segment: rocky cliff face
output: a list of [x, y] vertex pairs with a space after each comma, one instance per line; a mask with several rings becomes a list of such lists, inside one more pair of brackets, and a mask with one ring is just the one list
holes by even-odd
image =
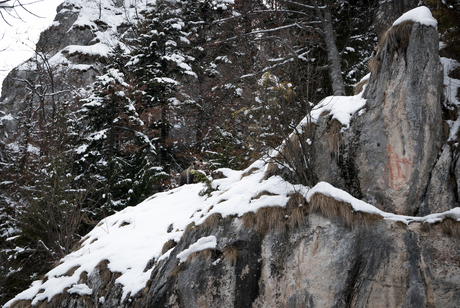
[[[460, 228], [457, 216], [450, 212], [440, 220], [412, 220], [410, 224], [384, 219], [381, 214], [358, 211], [347, 203], [321, 193], [306, 196], [308, 201], [298, 194], [292, 195], [290, 201], [274, 207], [258, 209], [257, 213], [248, 212], [240, 217], [229, 214], [225, 217], [214, 214], [199, 226], [190, 225], [178, 242], [165, 247], [161, 258], [152, 258], [145, 266], [145, 272], [154, 268], [143, 291], [124, 297], [122, 286], [117, 280], [121, 273], [110, 272], [107, 261], [101, 262], [91, 273], [83, 272], [77, 282], [92, 291], [84, 295], [66, 290], [50, 299], [35, 303], [41, 307], [299, 307], [456, 307], [460, 301], [460, 266], [459, 262]], [[325, 113], [317, 122], [314, 144], [316, 159], [314, 165], [318, 178], [344, 190], [359, 199], [363, 199], [381, 209], [392, 213], [417, 216], [448, 210], [457, 207], [459, 171], [455, 149], [445, 130], [442, 97], [443, 72], [438, 55], [438, 37], [435, 28], [418, 23], [411, 23], [406, 45], [390, 40], [380, 45], [382, 52], [365, 92], [366, 105], [352, 117], [350, 128], [342, 129], [342, 125]], [[217, 243], [215, 248], [197, 251], [184, 262], [178, 262], [178, 255], [200, 239], [209, 236], [215, 236]], [[31, 300], [17, 300], [10, 303], [10, 307], [30, 307]], [[271, 191], [262, 191], [267, 196]]]
[[[166, 259], [158, 261], [144, 290], [121, 301], [123, 291], [120, 284], [116, 284], [117, 273], [111, 273], [107, 268], [107, 263], [102, 261], [92, 273], [80, 277], [79, 283], [85, 283], [93, 292], [89, 295], [81, 296], [65, 292], [48, 301], [38, 302], [41, 307], [268, 307], [457, 307], [460, 297], [458, 286], [460, 282], [459, 252], [457, 248], [460, 243], [458, 225], [455, 229], [446, 221], [438, 225], [432, 226], [417, 223], [407, 226], [402, 223], [362, 217], [350, 224], [337, 215], [334, 219], [325, 212], [313, 213], [312, 203], [326, 201], [310, 200], [310, 211], [302, 211], [302, 218], [293, 223], [291, 217], [266, 233], [261, 232], [266, 221], [259, 218], [248, 224], [250, 217], [220, 219], [213, 224], [190, 229]], [[215, 235], [218, 243], [216, 248], [199, 252], [189, 257], [186, 262], [179, 264], [177, 255], [201, 237]], [[10, 307], [29, 307], [31, 301], [17, 301]], [[286, 208], [281, 214], [294, 217], [293, 209]], [[457, 237], [447, 236], [446, 232], [454, 231]], [[364, 224], [367, 218], [370, 224]], [[322, 204], [323, 209], [329, 205]]]
[[[41, 34], [33, 57], [13, 70], [3, 82], [2, 95], [0, 99], [0, 138], [5, 139], [5, 133], [10, 134], [16, 130], [23, 112], [29, 104], [37, 105], [39, 101], [47, 101], [46, 105], [52, 105], [48, 100], [52, 99], [65, 101], [83, 94], [86, 87], [95, 81], [95, 77], [101, 74], [101, 70], [107, 59], [108, 53], [116, 42], [125, 35], [129, 35], [129, 30], [137, 14], [137, 9], [122, 1], [94, 1], [79, 0], [70, 2], [64, 1], [57, 9], [57, 14], [52, 25]], [[53, 108], [48, 106], [48, 112]]]
[[[386, 211], [409, 215], [425, 215], [455, 207], [457, 198], [455, 186], [450, 179], [453, 160], [449, 147], [442, 148], [447, 139], [444, 132], [444, 124], [441, 110], [443, 90], [443, 73], [438, 54], [438, 34], [433, 27], [411, 22], [391, 31], [381, 44], [373, 72], [363, 97], [367, 99], [367, 104], [352, 120], [352, 127], [343, 133], [339, 133], [328, 130], [329, 121], [323, 118], [317, 130], [316, 139], [324, 139], [322, 134], [338, 134], [340, 141], [336, 152], [326, 142], [319, 142], [315, 153], [332, 153], [326, 159], [319, 155], [316, 164], [320, 180], [330, 182], [371, 203]], [[392, 32], [404, 31], [403, 27], [408, 27], [407, 38], [393, 39], [396, 34]], [[400, 42], [407, 40], [406, 47]]]
[[[233, 216], [210, 216], [209, 222], [196, 227], [190, 226], [168, 256], [159, 260], [152, 259], [146, 266], [146, 271], [155, 265], [145, 289], [122, 300], [124, 291], [116, 281], [119, 274], [110, 272], [106, 262], [102, 262], [91, 272], [80, 276], [79, 283], [87, 285], [93, 292], [83, 296], [66, 292], [39, 304], [44, 307], [306, 307], [456, 307], [460, 299], [459, 237], [460, 233], [459, 223], [448, 218], [437, 224], [419, 223], [406, 224], [382, 219], [377, 215], [351, 211], [347, 204], [317, 193], [307, 202], [301, 197], [286, 205], [258, 211], [256, 216], [248, 212], [240, 218]], [[394, 50], [384, 44], [382, 48], [388, 48], [366, 90], [367, 104], [352, 120], [350, 128], [344, 131], [331, 129], [334, 125], [326, 114], [318, 121], [316, 132], [317, 140], [316, 153], [326, 153], [315, 163], [319, 177], [389, 212], [411, 215], [446, 210], [456, 206], [457, 194], [455, 182], [451, 181], [455, 159], [444, 135], [441, 107], [443, 73], [437, 53], [437, 34], [434, 28], [412, 22], [407, 50], [398, 46]], [[204, 236], [216, 236], [218, 246], [192, 254], [184, 263], [178, 263], [177, 255]], [[31, 301], [12, 302], [11, 307], [27, 307]]]

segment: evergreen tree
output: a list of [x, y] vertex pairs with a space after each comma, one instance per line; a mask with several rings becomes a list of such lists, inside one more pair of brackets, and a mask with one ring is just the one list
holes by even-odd
[[183, 81], [196, 79], [196, 74], [192, 71], [191, 63], [195, 59], [186, 53], [190, 46], [188, 25], [184, 21], [181, 15], [182, 11], [176, 1], [157, 1], [152, 10], [146, 14], [144, 21], [139, 26], [139, 38], [133, 42], [134, 46], [133, 56], [128, 65], [132, 70], [139, 87], [143, 89], [142, 106], [139, 113], [149, 115], [145, 118], [147, 127], [156, 133], [155, 144], [159, 152], [160, 163], [168, 170], [174, 160], [173, 155], [174, 144], [171, 139], [171, 128], [181, 122], [176, 117], [175, 109], [179, 108], [182, 104], [178, 97], [178, 88]]
[[88, 192], [88, 198], [86, 208], [98, 217], [112, 213], [130, 205], [135, 205], [158, 190], [159, 180], [164, 177], [163, 168], [158, 165], [157, 152], [152, 140], [156, 139], [155, 135], [146, 125], [138, 112], [141, 101], [142, 92], [126, 81], [126, 74], [122, 72], [125, 61], [119, 60], [125, 56], [119, 47], [114, 50], [112, 65], [103, 76], [99, 77], [96, 83], [94, 94], [84, 101], [80, 113], [80, 121], [84, 127], [84, 136], [76, 150], [78, 157], [76, 164], [79, 171], [78, 178], [84, 186], [91, 187]]

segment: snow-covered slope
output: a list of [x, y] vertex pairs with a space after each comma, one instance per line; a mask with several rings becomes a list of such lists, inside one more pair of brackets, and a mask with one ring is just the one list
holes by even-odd
[[[355, 198], [345, 191], [338, 189], [327, 183], [321, 182], [311, 188], [300, 185], [292, 185], [276, 175], [264, 180], [266, 172], [264, 161], [260, 160], [244, 171], [237, 171], [226, 169], [220, 170], [227, 178], [212, 181], [213, 190], [209, 195], [200, 193], [207, 188], [202, 184], [187, 185], [167, 192], [157, 194], [135, 207], [130, 207], [101, 221], [82, 241], [80, 248], [62, 259], [60, 264], [47, 274], [44, 280], [37, 281], [27, 290], [19, 294], [4, 306], [9, 308], [13, 302], [21, 300], [31, 300], [33, 304], [51, 299], [56, 295], [63, 292], [87, 295], [93, 292], [89, 286], [80, 282], [82, 272], [91, 273], [101, 261], [107, 260], [110, 271], [121, 273], [116, 282], [123, 287], [123, 298], [134, 295], [144, 288], [156, 265], [146, 271], [148, 262], [154, 258], [157, 263], [171, 256], [172, 249], [162, 254], [163, 245], [170, 240], [179, 241], [190, 224], [200, 225], [212, 214], [218, 213], [225, 217], [232, 215], [239, 217], [248, 212], [256, 212], [259, 208], [278, 206], [285, 207], [292, 193], [299, 193], [309, 200], [316, 194], [321, 194], [339, 201], [345, 206], [351, 206], [354, 212], [363, 212], [381, 216], [385, 220], [401, 222], [407, 225], [414, 222], [425, 223], [435, 223], [447, 218], [460, 222], [460, 208], [455, 208], [443, 213], [432, 214], [424, 217], [416, 217], [397, 215], [383, 211], [366, 202]], [[315, 122], [322, 113], [327, 111], [332, 118], [340, 121], [345, 129], [349, 126], [352, 115], [360, 110], [367, 102], [359, 95], [352, 97], [330, 97], [321, 102], [306, 121]], [[219, 240], [212, 235], [199, 239], [177, 254], [177, 264], [184, 261], [193, 252], [215, 247]], [[91, 19], [83, 21], [91, 27]], [[403, 266], [412, 266], [408, 260]], [[407, 234], [408, 242], [412, 237]], [[383, 281], [382, 286], [389, 283]]]
[[[215, 213], [219, 213], [224, 217], [231, 215], [241, 216], [247, 212], [255, 212], [262, 207], [285, 206], [291, 194], [297, 192], [303, 195], [309, 200], [313, 194], [319, 193], [350, 205], [354, 211], [381, 215], [384, 219], [406, 223], [417, 222], [436, 223], [448, 217], [460, 221], [460, 207], [447, 212], [423, 217], [402, 216], [384, 212], [369, 204], [355, 198], [349, 194], [324, 182], [319, 183], [311, 189], [301, 185], [293, 185], [276, 176], [263, 180], [266, 167], [261, 159], [244, 171], [236, 171], [228, 169], [221, 169], [226, 178], [212, 181], [214, 191], [210, 195], [200, 196], [200, 192], [206, 187], [202, 184], [186, 185], [171, 191], [157, 194], [135, 207], [130, 207], [101, 221], [82, 241], [80, 248], [62, 259], [60, 264], [46, 275], [46, 279], [34, 282], [29, 289], [19, 294], [4, 306], [9, 307], [13, 302], [24, 299], [32, 300], [32, 304], [47, 300], [69, 288], [67, 292], [83, 295], [91, 294], [92, 290], [87, 285], [79, 283], [79, 277], [84, 272], [91, 273], [101, 261], [108, 260], [109, 271], [122, 273], [116, 281], [123, 286], [123, 297], [135, 294], [144, 288], [154, 267], [145, 271], [147, 263], [153, 258], [158, 261], [168, 257], [172, 249], [162, 255], [162, 247], [169, 239], [178, 242], [189, 224], [200, 225], [206, 218]], [[178, 255], [177, 263], [186, 260], [187, 256], [192, 252], [215, 247], [217, 238], [210, 236], [200, 240]]]

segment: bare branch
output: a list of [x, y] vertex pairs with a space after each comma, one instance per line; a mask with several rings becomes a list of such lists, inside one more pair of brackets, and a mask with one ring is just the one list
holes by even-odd
[[27, 12], [28, 13], [36, 17], [41, 18], [45, 18], [35, 14], [28, 9], [27, 10], [26, 6], [44, 1], [42, 0], [37, 0], [32, 2], [24, 3], [23, 3], [19, 0], [0, 0], [0, 15], [3, 20], [7, 25], [12, 26], [12, 24], [7, 20], [7, 16], [11, 17], [11, 18], [23, 21], [21, 17], [18, 13], [17, 8], [21, 8]]

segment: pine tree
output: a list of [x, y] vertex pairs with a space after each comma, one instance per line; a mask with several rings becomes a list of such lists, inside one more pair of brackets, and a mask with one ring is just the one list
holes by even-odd
[[155, 146], [152, 141], [157, 137], [146, 125], [138, 112], [141, 101], [142, 91], [137, 90], [135, 86], [127, 82], [128, 77], [122, 71], [128, 57], [123, 55], [122, 49], [118, 47], [114, 50], [112, 66], [108, 68], [107, 73], [98, 78], [93, 95], [84, 100], [80, 113], [80, 121], [84, 127], [84, 136], [76, 150], [79, 158], [76, 162], [79, 173], [78, 177], [83, 186], [90, 187], [86, 208], [98, 217], [120, 210], [129, 205], [134, 205], [159, 190], [158, 183], [164, 175], [163, 168], [158, 165], [158, 156]]
[[156, 132], [155, 144], [159, 152], [160, 163], [168, 170], [173, 161], [173, 150], [174, 144], [171, 140], [171, 127], [181, 122], [176, 117], [175, 109], [180, 108], [181, 102], [178, 98], [178, 88], [184, 80], [193, 80], [196, 76], [192, 69], [191, 63], [195, 59], [186, 53], [190, 46], [188, 25], [184, 21], [181, 15], [182, 10], [178, 6], [177, 1], [157, 1], [152, 10], [146, 14], [145, 19], [139, 26], [139, 38], [134, 43], [133, 59], [127, 64], [133, 72], [139, 87], [143, 89], [142, 108], [138, 111], [149, 116], [144, 118], [149, 129]]

